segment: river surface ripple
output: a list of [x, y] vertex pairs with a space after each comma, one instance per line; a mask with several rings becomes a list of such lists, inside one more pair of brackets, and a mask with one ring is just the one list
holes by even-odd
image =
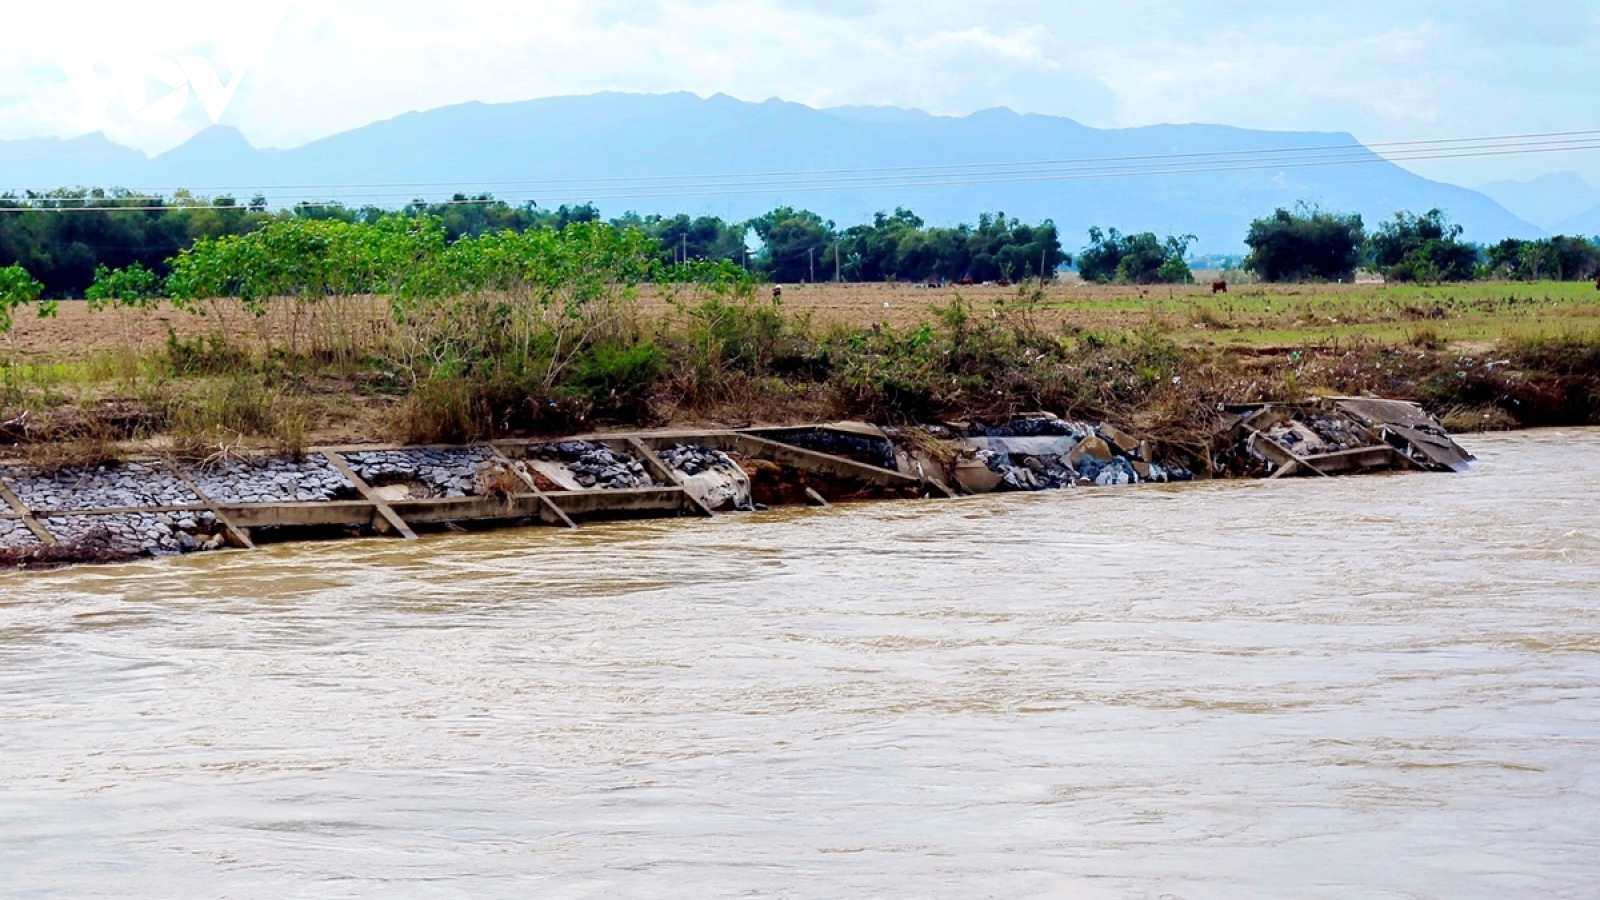
[[0, 578], [0, 897], [148, 898], [715, 897], [1424, 898], [1597, 897], [1600, 880], [1600, 431], [1471, 437], [1482, 461], [1472, 473], [1069, 492], [474, 536], [312, 545]]

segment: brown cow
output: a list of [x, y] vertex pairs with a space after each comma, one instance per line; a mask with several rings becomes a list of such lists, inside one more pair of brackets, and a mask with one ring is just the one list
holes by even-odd
[[1597, 278], [1595, 285], [1597, 290], [1600, 290], [1600, 278]]
[[776, 300], [781, 299], [782, 295], [782, 290], [781, 286], [773, 286], [771, 294], [772, 298]]
[[1211, 286], [1212, 294], [1214, 295], [1220, 293], [1228, 293], [1228, 286], [1226, 280], [1214, 280]]

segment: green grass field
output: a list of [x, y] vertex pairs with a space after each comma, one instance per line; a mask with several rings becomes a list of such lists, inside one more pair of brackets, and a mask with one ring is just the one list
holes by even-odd
[[1079, 319], [1103, 327], [1120, 319], [1129, 327], [1145, 321], [1170, 330], [1186, 343], [1236, 347], [1319, 346], [1357, 341], [1384, 344], [1467, 345], [1468, 349], [1485, 349], [1499, 341], [1600, 333], [1600, 293], [1592, 283], [1477, 283], [1434, 286], [1242, 285], [1215, 296], [1158, 287], [1146, 288], [1143, 297], [1129, 290], [1098, 289], [1086, 297], [1062, 301], [1051, 298], [1046, 307], [1060, 312], [1069, 323]]

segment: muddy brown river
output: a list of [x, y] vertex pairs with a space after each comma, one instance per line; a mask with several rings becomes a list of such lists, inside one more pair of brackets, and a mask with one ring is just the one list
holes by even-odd
[[0, 574], [0, 897], [15, 898], [1079, 898], [1591, 898], [1600, 894], [1600, 431], [1470, 437], [1482, 461], [1472, 473], [1081, 491], [474, 536], [311, 545], [41, 574]]

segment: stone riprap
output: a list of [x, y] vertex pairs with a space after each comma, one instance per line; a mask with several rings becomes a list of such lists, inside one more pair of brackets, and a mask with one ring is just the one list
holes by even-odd
[[26, 549], [39, 546], [39, 540], [21, 519], [15, 518], [0, 518], [0, 549]]
[[225, 544], [215, 517], [209, 512], [147, 512], [45, 517], [39, 521], [60, 543], [67, 544], [92, 538], [104, 533], [110, 546], [121, 552], [138, 555], [174, 554], [221, 549]]
[[668, 467], [688, 475], [696, 475], [709, 471], [730, 472], [739, 471], [739, 467], [726, 453], [700, 445], [689, 445], [680, 444], [657, 451], [657, 457]]
[[494, 463], [494, 454], [484, 448], [423, 449], [419, 448], [345, 453], [341, 455], [358, 477], [372, 486], [408, 485], [411, 489], [411, 496], [416, 499], [461, 498], [482, 495], [479, 474]]
[[893, 471], [897, 464], [894, 445], [887, 437], [853, 433], [829, 429], [787, 429], [762, 435], [775, 441], [815, 452], [842, 457]]
[[582, 488], [620, 490], [660, 486], [650, 475], [643, 462], [631, 454], [623, 451], [615, 451], [601, 443], [584, 441], [564, 441], [529, 446], [527, 458], [563, 464]]
[[701, 445], [678, 444], [658, 451], [656, 456], [674, 472], [687, 491], [709, 510], [754, 510], [751, 482], [747, 473], [726, 453]]
[[[781, 505], [1187, 481], [1194, 477], [1152, 444], [1111, 426], [1070, 421], [1039, 412], [996, 423], [962, 422], [881, 429], [896, 458], [882, 454], [878, 431], [858, 423], [800, 429], [646, 433], [521, 443], [512, 463], [487, 446], [444, 448], [328, 448], [301, 458], [227, 456], [203, 464], [148, 460], [67, 471], [41, 470], [24, 459], [0, 463], [9, 504], [0, 504], [0, 566], [31, 568], [219, 548], [227, 541], [249, 547], [255, 538], [384, 532], [412, 536], [419, 526], [462, 527], [473, 522], [535, 522], [575, 526], [578, 521], [764, 508]], [[1461, 472], [1472, 459], [1424, 409], [1410, 402], [1332, 396], [1302, 403], [1223, 406], [1218, 436], [1228, 441], [1194, 464], [1215, 475], [1330, 475], [1405, 468]], [[779, 433], [835, 450], [833, 455], [774, 447]], [[868, 469], [853, 457], [871, 457], [901, 473]], [[370, 481], [374, 491], [357, 490], [360, 481]]]
[[220, 504], [256, 504], [330, 501], [355, 498], [357, 494], [353, 485], [324, 457], [313, 455], [301, 460], [285, 457], [268, 457], [249, 460], [229, 460], [208, 464], [195, 464], [185, 472], [209, 498]]
[[51, 473], [25, 467], [7, 467], [0, 470], [0, 476], [26, 506], [36, 512], [76, 511], [160, 507], [205, 506], [204, 502], [176, 475], [160, 462], [130, 462], [125, 464], [66, 469]]

